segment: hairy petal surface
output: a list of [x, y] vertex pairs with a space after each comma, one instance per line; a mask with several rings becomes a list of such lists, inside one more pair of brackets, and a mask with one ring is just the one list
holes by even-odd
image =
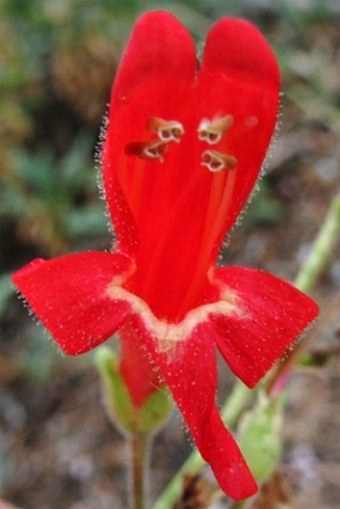
[[214, 346], [212, 340], [212, 331], [209, 322], [202, 322], [192, 329], [188, 331], [188, 335], [180, 340], [167, 342], [165, 337], [157, 338], [145, 326], [142, 317], [135, 315], [134, 320], [134, 327], [146, 347], [151, 359], [159, 369], [160, 376], [168, 385], [202, 456], [210, 465], [222, 489], [236, 501], [253, 495], [257, 490], [257, 486], [251, 474], [239, 448], [231, 434], [224, 425], [220, 417], [215, 403], [216, 387], [216, 362]]
[[[142, 15], [137, 22], [128, 43], [112, 91], [108, 130], [103, 152], [103, 177], [107, 200], [117, 235], [119, 248], [135, 259], [137, 268], [128, 289], [145, 300], [158, 318], [179, 323], [188, 311], [206, 302], [207, 273], [217, 255], [220, 244], [244, 205], [257, 179], [272, 136], [277, 116], [280, 80], [278, 66], [271, 49], [256, 27], [245, 21], [225, 17], [214, 25], [208, 35], [201, 66], [197, 65], [194, 44], [187, 29], [170, 13], [156, 11]], [[164, 142], [168, 124], [177, 126], [177, 138]]]
[[251, 388], [255, 385], [294, 342], [316, 317], [319, 309], [313, 300], [290, 284], [270, 274], [254, 269], [233, 266], [215, 270], [214, 277], [217, 283], [232, 294], [238, 309], [242, 311], [228, 316], [214, 315], [212, 321], [214, 326], [216, 343], [221, 353], [235, 374]]
[[[218, 151], [231, 154], [236, 157], [237, 163], [233, 171], [227, 172], [228, 181], [220, 191], [214, 222], [210, 227], [214, 226], [215, 242], [215, 257], [225, 234], [229, 231], [249, 196], [260, 173], [277, 121], [280, 85], [280, 72], [276, 58], [270, 46], [257, 28], [246, 20], [224, 17], [214, 24], [207, 36], [203, 58], [198, 80], [200, 117], [209, 117], [230, 114], [233, 118], [233, 124], [216, 147]], [[218, 187], [217, 182], [213, 186]]]
[[103, 178], [107, 201], [121, 250], [128, 253], [136, 253], [137, 246], [145, 242], [150, 235], [150, 228], [155, 231], [156, 224], [163, 212], [162, 195], [166, 193], [164, 186], [169, 186], [169, 180], [162, 164], [156, 160], [141, 159], [127, 154], [126, 149], [129, 143], [136, 141], [150, 141], [156, 137], [147, 127], [151, 117], [161, 117], [167, 120], [178, 119], [179, 112], [188, 110], [187, 99], [196, 71], [195, 45], [187, 29], [170, 13], [163, 11], [155, 11], [143, 15], [137, 20], [123, 56], [112, 90], [109, 118], [109, 125], [103, 150]]
[[120, 358], [120, 372], [125, 382], [129, 389], [130, 394], [134, 404], [138, 408], [142, 407], [150, 395], [154, 392], [161, 389], [164, 382], [160, 380], [155, 367], [142, 343], [139, 329], [135, 326], [135, 317], [133, 316], [128, 318], [119, 332], [120, 348], [121, 355]]
[[110, 337], [127, 317], [130, 311], [130, 305], [122, 300], [112, 300], [108, 293], [107, 289], [114, 279], [123, 275], [128, 271], [131, 264], [130, 260], [123, 255], [92, 251], [79, 254], [71, 254], [48, 261], [36, 259], [14, 274], [13, 281], [29, 304], [33, 311], [49, 331], [64, 352], [71, 355], [77, 355], [92, 349]]

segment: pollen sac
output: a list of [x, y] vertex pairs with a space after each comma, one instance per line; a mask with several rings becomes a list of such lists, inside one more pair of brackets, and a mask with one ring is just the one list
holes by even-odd
[[234, 117], [231, 115], [227, 115], [223, 117], [210, 120], [206, 118], [202, 119], [197, 130], [199, 140], [206, 142], [211, 145], [216, 144], [220, 142], [225, 132], [230, 128], [234, 121]]
[[202, 157], [201, 165], [206, 167], [212, 172], [219, 172], [223, 170], [227, 170], [232, 169], [237, 165], [237, 159], [233, 156], [228, 154], [224, 154], [213, 150], [207, 150], [203, 152]]
[[173, 142], [179, 143], [185, 131], [183, 126], [180, 122], [175, 120], [167, 121], [157, 117], [154, 117], [149, 120], [147, 127], [150, 131], [156, 134], [161, 141], [166, 142], [175, 141]]
[[152, 159], [159, 160], [162, 164], [164, 161], [164, 155], [168, 148], [168, 144], [166, 142], [159, 140], [154, 140], [150, 142], [132, 142], [128, 143], [125, 147], [125, 153], [128, 155], [134, 155], [140, 158], [147, 159]]

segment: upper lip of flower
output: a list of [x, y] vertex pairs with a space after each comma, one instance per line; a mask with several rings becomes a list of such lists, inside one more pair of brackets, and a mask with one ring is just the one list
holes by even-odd
[[[251, 32], [248, 23], [226, 20], [216, 25], [209, 34], [201, 66], [197, 71], [195, 48], [183, 26], [168, 21], [169, 37], [161, 44], [155, 39], [163, 22], [152, 25], [154, 36], [146, 32], [143, 19], [136, 27], [126, 50], [112, 93], [109, 126], [103, 152], [103, 174], [107, 200], [118, 239], [117, 248], [134, 259], [137, 269], [125, 288], [144, 299], [158, 318], [174, 322], [180, 322], [190, 309], [201, 305], [213, 297], [219, 299], [206, 277], [210, 267], [215, 263], [221, 242], [234, 223], [255, 183], [275, 126], [278, 103], [279, 72], [272, 52], [256, 32], [252, 32], [257, 51], [253, 60], [250, 52], [244, 53], [239, 39], [242, 31]], [[236, 63], [230, 55], [240, 53]]]

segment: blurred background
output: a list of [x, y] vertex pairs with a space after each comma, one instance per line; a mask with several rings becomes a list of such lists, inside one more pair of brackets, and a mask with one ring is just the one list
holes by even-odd
[[[281, 64], [283, 80], [282, 108], [277, 138], [269, 160], [266, 174], [240, 226], [236, 229], [224, 254], [225, 262], [260, 267], [292, 281], [303, 263], [332, 199], [340, 188], [340, 3], [336, 0], [281, 0], [186, 0], [180, 1], [100, 0], [0, 0], [0, 497], [24, 509], [120, 509], [127, 506], [123, 438], [109, 423], [101, 406], [99, 384], [90, 353], [78, 359], [63, 357], [22, 306], [9, 282], [10, 273], [37, 256], [46, 258], [77, 250], [110, 248], [112, 241], [104, 206], [98, 192], [99, 169], [95, 163], [100, 132], [113, 78], [133, 22], [140, 13], [155, 8], [167, 9], [177, 15], [200, 44], [213, 21], [224, 15], [240, 16], [255, 22], [271, 43]], [[284, 429], [285, 449], [279, 471], [273, 483], [271, 498], [258, 503], [257, 508], [334, 509], [340, 507], [340, 374], [339, 370], [340, 304], [340, 240], [313, 294], [322, 308], [321, 318], [312, 334], [310, 365], [299, 368], [291, 383]], [[158, 437], [152, 460], [153, 495], [157, 495], [191, 449], [177, 415]], [[221, 378], [222, 401], [230, 384], [225, 366]], [[228, 507], [228, 502], [222, 500], [219, 507]]]

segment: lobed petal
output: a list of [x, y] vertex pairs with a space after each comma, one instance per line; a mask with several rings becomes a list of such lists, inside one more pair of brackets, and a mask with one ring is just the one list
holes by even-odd
[[[179, 323], [189, 310], [206, 302], [207, 274], [217, 255], [220, 243], [235, 221], [254, 186], [269, 145], [276, 122], [280, 81], [278, 65], [271, 49], [259, 31], [248, 22], [226, 17], [216, 23], [209, 32], [200, 70], [197, 65], [194, 45], [188, 30], [169, 12], [156, 11], [143, 14], [136, 23], [125, 52], [112, 91], [108, 130], [103, 152], [103, 176], [107, 200], [121, 250], [135, 259], [137, 268], [129, 289], [147, 302], [158, 318]], [[170, 125], [177, 126], [177, 137], [164, 143], [155, 127]], [[207, 141], [210, 125], [217, 130], [216, 138]]]
[[157, 189], [165, 170], [160, 163], [154, 160], [149, 163], [145, 160], [140, 160], [127, 154], [127, 147], [135, 142], [146, 141], [156, 138], [147, 127], [153, 117], [161, 116], [166, 120], [175, 120], [178, 116], [178, 112], [187, 109], [188, 87], [192, 85], [196, 69], [196, 50], [189, 32], [172, 14], [164, 11], [153, 11], [140, 16], [135, 25], [122, 59], [112, 90], [109, 117], [109, 125], [103, 150], [103, 178], [106, 197], [121, 251], [128, 253], [135, 253], [139, 242], [143, 240], [143, 230], [146, 223], [156, 222], [155, 210], [161, 211], [162, 196], [161, 189]]
[[228, 267], [215, 270], [214, 280], [234, 297], [239, 312], [229, 316], [214, 314], [212, 321], [214, 326], [216, 343], [222, 355], [234, 373], [245, 383], [250, 387], [254, 387], [272, 366], [298, 338], [317, 316], [319, 309], [313, 300], [290, 284], [276, 277], [262, 271], [243, 267]]
[[[215, 403], [216, 387], [216, 361], [211, 327], [208, 322], [199, 323], [190, 331], [188, 336], [172, 343], [166, 341], [166, 337], [156, 338], [145, 325], [141, 316], [135, 315], [134, 320], [134, 328], [138, 333], [152, 360], [158, 368], [161, 376], [168, 385], [202, 456], [210, 465], [222, 489], [231, 497], [236, 500], [244, 499], [254, 494], [257, 490], [257, 486], [237, 444], [231, 434], [224, 425], [220, 417]], [[168, 349], [164, 350], [159, 345], [166, 345]]]
[[71, 254], [48, 261], [36, 259], [15, 273], [12, 279], [36, 315], [50, 332], [63, 351], [71, 355], [76, 355], [89, 351], [110, 337], [121, 325], [131, 310], [130, 304], [121, 300], [112, 300], [108, 293], [108, 287], [113, 280], [127, 272], [131, 263], [124, 255], [92, 251], [76, 254]]
[[160, 390], [161, 383], [158, 376], [157, 371], [154, 366], [150, 361], [149, 357], [145, 355], [138, 329], [136, 329], [133, 316], [128, 318], [119, 332], [120, 350], [120, 372], [129, 390], [131, 398], [136, 408], [140, 408], [145, 404], [147, 400], [155, 391]]
[[[208, 33], [201, 68], [198, 79], [200, 116], [203, 118], [222, 117], [226, 114], [233, 122], [226, 135], [217, 146], [219, 151], [236, 159], [235, 169], [224, 172], [226, 181], [220, 192], [210, 226], [210, 235], [215, 235], [215, 255], [225, 235], [231, 228], [253, 189], [265, 159], [274, 131], [278, 114], [280, 83], [280, 72], [276, 58], [271, 48], [259, 30], [248, 21], [226, 17], [219, 20]], [[215, 188], [219, 188], [215, 182]]]

